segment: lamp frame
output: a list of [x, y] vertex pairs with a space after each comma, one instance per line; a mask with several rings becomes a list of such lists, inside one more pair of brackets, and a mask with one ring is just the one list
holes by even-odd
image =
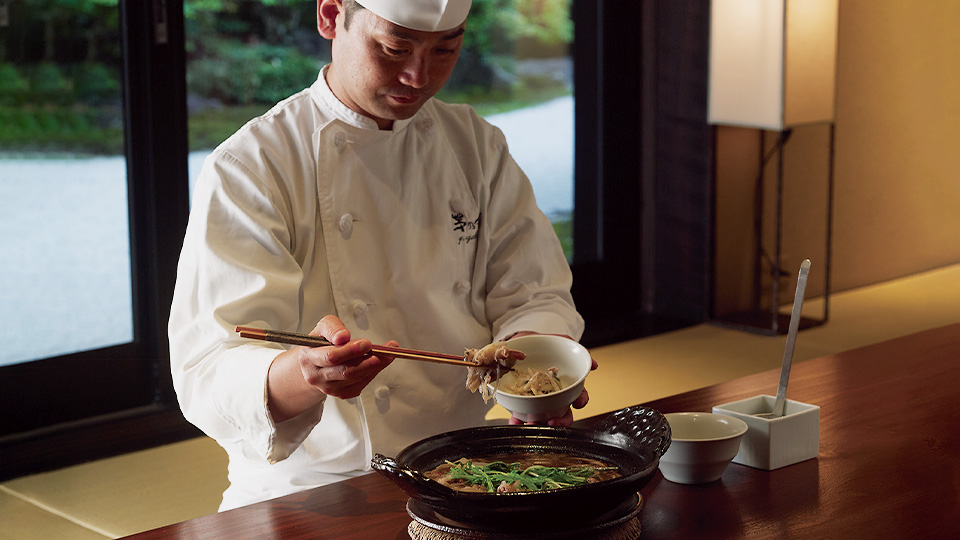
[[[777, 149], [774, 237], [774, 251], [767, 278], [771, 281], [768, 309], [763, 307], [764, 264], [764, 211], [762, 202], [755, 207], [754, 232], [757, 247], [754, 262], [754, 293], [755, 305], [752, 310], [714, 317], [713, 322], [719, 325], [759, 334], [773, 336], [785, 334], [788, 330], [790, 313], [782, 310], [784, 305], [781, 301], [781, 278], [794, 275], [792, 270], [783, 268], [783, 212], [785, 175], [784, 170], [784, 144], [793, 128], [782, 130], [760, 130], [759, 182], [761, 191], [767, 167], [765, 156], [764, 134], [771, 131], [777, 133]], [[835, 151], [835, 122], [823, 122], [809, 125], [825, 125], [828, 129], [827, 187], [826, 202], [826, 229], [825, 248], [823, 264], [818, 264], [824, 274], [823, 308], [822, 317], [801, 316], [799, 327], [801, 330], [825, 324], [829, 318], [831, 285], [834, 173]]]

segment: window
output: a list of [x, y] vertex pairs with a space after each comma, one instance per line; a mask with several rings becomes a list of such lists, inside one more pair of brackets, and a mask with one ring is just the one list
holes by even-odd
[[186, 178], [185, 154], [173, 135], [183, 128], [183, 117], [161, 112], [183, 110], [182, 54], [175, 54], [178, 28], [172, 20], [156, 26], [147, 6], [105, 0], [28, 2], [14, 0], [0, 3], [0, 183], [6, 194], [0, 202], [2, 329], [4, 348], [0, 369], [0, 405], [6, 412], [0, 421], [0, 451], [4, 456], [3, 476], [22, 474], [168, 439], [172, 434], [197, 433], [179, 421], [165, 370], [165, 325], [174, 268], [186, 218], [185, 189], [175, 182]]
[[[232, 0], [144, 2], [8, 0], [0, 5], [0, 178], [6, 199], [0, 202], [3, 340], [11, 330], [29, 333], [0, 368], [0, 451], [5, 457], [0, 479], [199, 435], [180, 415], [170, 381], [165, 327], [189, 205], [189, 180], [207, 152], [244, 123], [283, 97], [312, 83], [325, 56], [326, 41], [316, 35], [314, 2]], [[645, 210], [659, 195], [640, 179], [648, 166], [650, 131], [661, 129], [647, 114], [650, 95], [638, 54], [656, 26], [647, 15], [653, 2], [475, 0], [476, 27], [488, 16], [489, 34], [474, 33], [482, 59], [465, 56], [444, 98], [474, 102], [482, 114], [505, 131], [517, 159], [540, 188], [536, 193], [562, 239], [574, 272], [574, 297], [588, 324], [583, 343], [593, 346], [663, 329], [646, 323], [658, 304], [649, 299], [652, 278], [678, 275], [669, 264], [648, 270], [660, 248], [640, 247], [661, 229]], [[558, 137], [548, 144], [534, 145], [529, 159], [515, 125]], [[69, 153], [66, 169], [42, 181], [40, 172], [24, 172], [19, 163], [30, 160], [34, 171], [56, 166]], [[523, 29], [497, 22], [505, 6], [516, 8]], [[511, 118], [542, 106], [551, 122]], [[545, 148], [550, 159], [540, 178], [534, 161]], [[700, 35], [701, 27], [683, 29], [680, 15], [672, 20], [685, 34]], [[63, 319], [29, 310], [50, 308]], [[80, 174], [90, 166], [94, 181]], [[652, 49], [643, 58], [656, 63]], [[78, 251], [68, 259], [64, 248]]]
[[0, 66], [0, 189], [4, 194], [0, 201], [0, 302], [4, 307], [1, 325], [8, 334], [0, 351], [0, 366], [131, 342], [133, 333], [127, 193], [127, 162], [123, 152], [124, 129], [120, 57], [112, 52], [119, 50], [118, 6], [94, 3], [87, 7], [83, 24], [73, 24], [72, 10], [54, 5], [48, 10], [34, 9], [32, 4], [15, 3], [8, 6], [5, 57]]

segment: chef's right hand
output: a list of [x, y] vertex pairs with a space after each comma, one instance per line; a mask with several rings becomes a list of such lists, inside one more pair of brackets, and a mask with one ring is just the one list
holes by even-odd
[[[295, 347], [282, 353], [275, 358], [269, 369], [267, 379], [268, 407], [274, 421], [279, 422], [296, 416], [329, 396], [344, 399], [356, 397], [372, 381], [375, 376], [392, 362], [393, 358], [388, 356], [378, 356], [371, 353], [372, 343], [367, 339], [351, 340], [349, 331], [338, 317], [329, 315], [321, 319], [310, 334], [324, 337], [335, 345], [322, 347]], [[397, 342], [391, 341], [385, 345], [397, 346]]]

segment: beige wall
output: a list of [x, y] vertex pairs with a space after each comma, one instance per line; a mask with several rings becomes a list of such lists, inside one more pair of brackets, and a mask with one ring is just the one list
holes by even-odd
[[[833, 292], [880, 282], [960, 262], [960, 36], [960, 0], [932, 0], [912, 3], [899, 0], [840, 0], [832, 280]], [[744, 307], [752, 283], [754, 244], [749, 240], [752, 225], [749, 206], [758, 170], [757, 131], [726, 127], [717, 129], [717, 311], [722, 312]], [[784, 267], [791, 276], [782, 282], [786, 294], [780, 298], [789, 302], [801, 259], [808, 256], [815, 262], [808, 296], [822, 293], [822, 280], [815, 281], [823, 247], [825, 161], [828, 147], [825, 127], [805, 127], [796, 129], [785, 150]], [[771, 215], [775, 175], [775, 158], [767, 170], [765, 207]], [[764, 231], [772, 234], [772, 216]]]

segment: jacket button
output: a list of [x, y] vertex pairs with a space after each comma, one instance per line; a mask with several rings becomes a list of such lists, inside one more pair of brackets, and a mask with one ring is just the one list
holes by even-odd
[[345, 132], [339, 131], [334, 136], [334, 143], [338, 148], [341, 147], [348, 142], [347, 136]]
[[423, 117], [419, 122], [419, 127], [424, 130], [428, 131], [433, 128], [434, 124], [433, 119], [427, 117]]
[[339, 229], [343, 234], [348, 235], [352, 232], [354, 219], [350, 213], [344, 213], [340, 218], [338, 223]]
[[387, 399], [390, 395], [391, 391], [389, 387], [385, 385], [380, 385], [374, 392], [376, 399], [381, 400]]
[[352, 306], [353, 314], [355, 318], [359, 318], [365, 315], [368, 311], [367, 304], [361, 301], [355, 301]]
[[471, 288], [470, 283], [466, 280], [459, 280], [455, 286], [457, 292], [461, 294], [466, 294], [470, 292]]
[[452, 199], [450, 202], [450, 207], [453, 212], [462, 214], [465, 210], [465, 205], [462, 199]]

